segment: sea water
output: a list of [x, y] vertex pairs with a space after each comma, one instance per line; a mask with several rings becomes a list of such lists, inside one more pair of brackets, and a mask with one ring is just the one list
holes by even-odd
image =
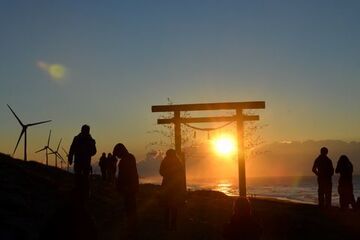
[[[262, 197], [279, 199], [283, 200], [313, 204], [317, 204], [317, 199], [318, 197], [317, 192], [318, 186], [316, 176], [302, 176], [300, 177], [259, 177], [247, 178], [247, 192], [248, 196]], [[231, 196], [238, 196], [238, 186], [237, 179], [187, 179], [187, 185], [189, 190], [210, 190], [219, 191]], [[332, 180], [332, 205], [339, 205], [339, 197], [337, 188], [338, 186], [338, 176], [334, 176]], [[353, 179], [354, 191], [355, 199], [360, 196], [360, 176], [354, 176]], [[160, 179], [149, 181], [149, 179], [143, 179], [144, 182], [160, 183]]]

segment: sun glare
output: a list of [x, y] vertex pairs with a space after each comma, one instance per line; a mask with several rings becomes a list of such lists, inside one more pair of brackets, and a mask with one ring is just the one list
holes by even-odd
[[214, 147], [216, 152], [221, 155], [229, 155], [235, 152], [235, 142], [233, 138], [232, 137], [223, 135], [215, 139], [213, 142]]

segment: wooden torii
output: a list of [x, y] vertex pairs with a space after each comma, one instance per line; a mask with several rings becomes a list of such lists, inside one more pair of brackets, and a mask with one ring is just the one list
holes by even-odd
[[[244, 142], [244, 121], [254, 121], [259, 120], [259, 115], [245, 115], [243, 112], [244, 109], [265, 109], [265, 101], [255, 101], [253, 102], [235, 102], [213, 103], [187, 104], [173, 105], [162, 105], [152, 106], [152, 112], [174, 112], [173, 118], [165, 119], [158, 119], [157, 124], [174, 124], [175, 138], [175, 149], [177, 153], [182, 159], [185, 167], [185, 161], [181, 149], [181, 124], [196, 123], [223, 122], [229, 122], [236, 121], [237, 127], [238, 172], [239, 176], [239, 196], [246, 196], [246, 186], [245, 165]], [[206, 110], [234, 110], [237, 112], [232, 116], [208, 117], [198, 117], [182, 118], [180, 113], [183, 111], [203, 111]], [[186, 169], [185, 171], [185, 188], [186, 186]]]

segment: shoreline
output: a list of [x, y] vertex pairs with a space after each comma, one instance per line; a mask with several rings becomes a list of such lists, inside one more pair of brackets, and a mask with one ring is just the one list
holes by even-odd
[[[299, 177], [291, 177], [287, 176], [278, 178], [274, 177], [268, 179], [264, 177], [262, 181], [254, 182], [249, 181], [247, 189], [248, 189], [247, 197], [253, 197], [268, 198], [306, 204], [316, 205], [318, 204], [317, 197], [317, 182], [315, 176], [304, 176], [302, 181], [301, 179], [299, 183]], [[199, 190], [210, 190], [222, 192], [229, 196], [238, 196], [238, 192], [236, 184], [227, 179], [221, 179], [213, 178], [211, 179], [189, 179], [187, 189], [192, 191]], [[339, 197], [337, 187], [337, 178], [333, 179], [332, 205], [339, 208]], [[157, 185], [160, 185], [161, 177], [155, 178], [142, 178], [140, 183], [149, 183]], [[354, 178], [354, 194], [356, 199], [360, 194], [360, 179]], [[289, 181], [283, 181], [284, 178]]]
[[[289, 197], [279, 196], [275, 196], [263, 194], [247, 194], [247, 197], [267, 200], [271, 200], [289, 202], [302, 204], [317, 205], [317, 203], [313, 201], [311, 201], [301, 200]], [[211, 191], [223, 193], [227, 196], [232, 197], [238, 197], [238, 195], [236, 194], [229, 194], [222, 191], [210, 188], [211, 187], [194, 186], [195, 184], [190, 183], [187, 188], [188, 191], [201, 191], [205, 190], [206, 191]], [[141, 184], [150, 184], [158, 186], [162, 185], [160, 183], [148, 182], [141, 182]], [[333, 206], [337, 207], [340, 205], [336, 204], [333, 204]]]

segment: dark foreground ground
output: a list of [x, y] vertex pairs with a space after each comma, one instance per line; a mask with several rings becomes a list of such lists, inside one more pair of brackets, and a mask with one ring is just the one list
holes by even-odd
[[[0, 153], [0, 239], [38, 239], [40, 233], [55, 211], [61, 207], [73, 187], [72, 174], [33, 162], [25, 162], [13, 159]], [[206, 191], [189, 192], [187, 201], [180, 213], [178, 230], [170, 232], [164, 229], [161, 207], [158, 203], [158, 197], [159, 186], [153, 185], [141, 185], [138, 197], [138, 239], [222, 239], [221, 234], [223, 226], [228, 220], [231, 215], [233, 198], [218, 192]], [[252, 199], [255, 214], [263, 226], [263, 239], [360, 239], [360, 212], [342, 212], [336, 207], [327, 212], [322, 212], [316, 206], [265, 199]], [[99, 239], [125, 239], [125, 225], [121, 198], [117, 193], [113, 185], [102, 182], [98, 176], [92, 176], [92, 196], [86, 206], [87, 210], [94, 222]], [[58, 222], [60, 229], [67, 232], [66, 221], [63, 226]]]

